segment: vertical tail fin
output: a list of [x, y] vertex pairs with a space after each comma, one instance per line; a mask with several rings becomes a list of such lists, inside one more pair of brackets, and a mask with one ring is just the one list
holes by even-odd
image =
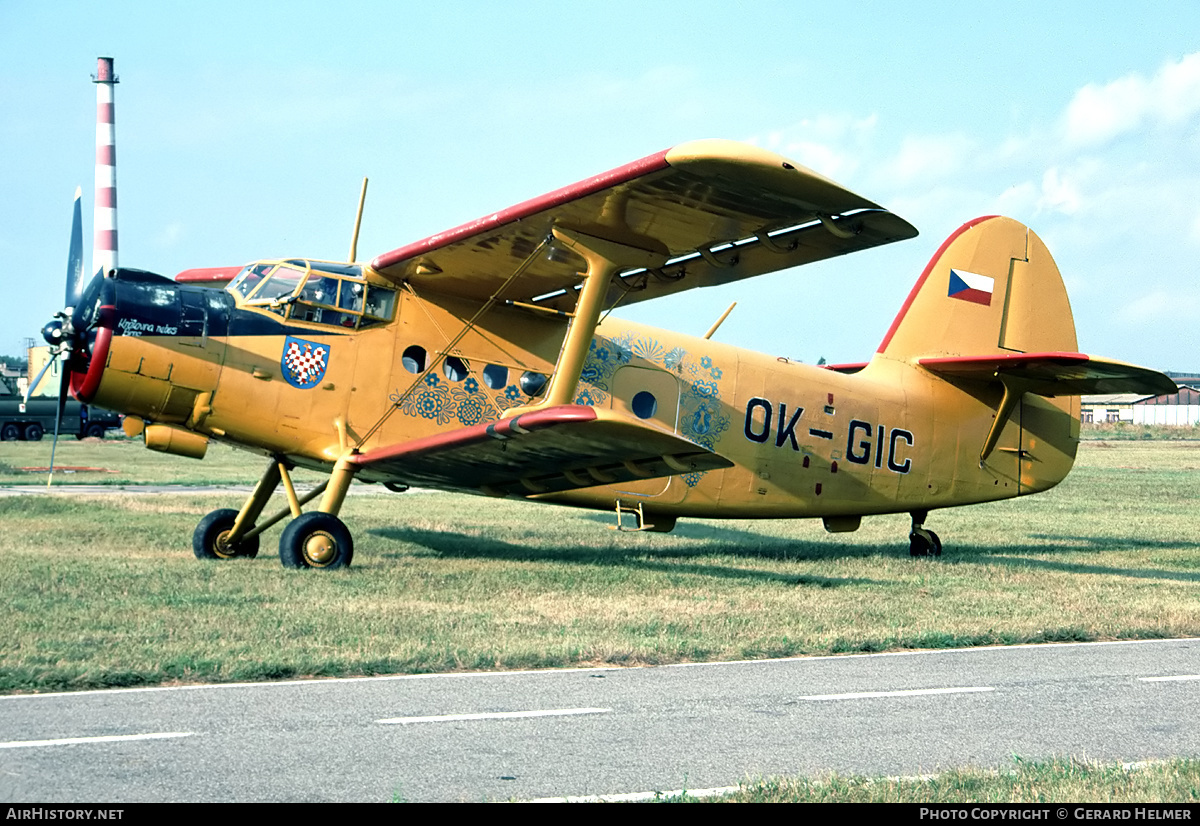
[[936, 356], [978, 356], [994, 354], [1061, 351], [1075, 352], [1077, 345], [1074, 323], [1062, 278], [1046, 246], [1036, 234], [1017, 221], [991, 215], [966, 223], [949, 237], [927, 265], [877, 351], [883, 356], [900, 360]]

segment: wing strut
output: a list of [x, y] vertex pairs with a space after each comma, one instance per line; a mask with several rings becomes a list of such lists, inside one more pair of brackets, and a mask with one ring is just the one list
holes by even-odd
[[508, 418], [536, 409], [572, 404], [576, 397], [581, 372], [613, 277], [620, 271], [635, 268], [649, 269], [662, 266], [670, 256], [665, 248], [647, 238], [637, 240], [659, 249], [652, 250], [602, 238], [558, 225], [552, 231], [555, 240], [584, 259], [586, 263], [586, 272], [546, 395], [534, 404], [509, 410], [503, 415]]
[[[353, 452], [357, 452], [358, 448], [372, 437], [396, 410], [400, 409], [406, 399], [423, 383], [425, 379], [475, 326], [479, 319], [498, 302], [501, 295], [515, 280], [521, 276], [543, 251], [547, 245], [548, 240], [542, 240], [524, 260], [479, 309], [471, 319], [467, 321], [455, 337], [443, 348], [442, 352], [430, 360], [424, 371], [419, 374], [404, 393], [395, 400], [379, 420], [358, 440]], [[411, 284], [407, 287], [412, 290]]]

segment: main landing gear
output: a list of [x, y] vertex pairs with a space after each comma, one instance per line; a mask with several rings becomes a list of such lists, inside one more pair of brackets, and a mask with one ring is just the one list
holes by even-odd
[[909, 537], [910, 543], [910, 555], [914, 557], [935, 556], [940, 556], [942, 552], [942, 544], [936, 533], [923, 527], [924, 522], [928, 515], [928, 511], [915, 511], [911, 513], [912, 521], [912, 526]]
[[[344, 459], [336, 464], [329, 480], [301, 498], [297, 497], [289, 475], [290, 465], [278, 458], [267, 469], [241, 510], [222, 509], [211, 512], [200, 521], [193, 535], [193, 550], [196, 557], [202, 559], [253, 558], [258, 554], [260, 534], [289, 515], [294, 517], [280, 538], [279, 554], [282, 564], [289, 568], [340, 568], [349, 566], [353, 556], [353, 541], [349, 530], [337, 516], [354, 474], [354, 467]], [[269, 499], [282, 480], [288, 500], [288, 507], [264, 521], [259, 519]], [[323, 498], [318, 511], [303, 513], [301, 507], [322, 494]]]

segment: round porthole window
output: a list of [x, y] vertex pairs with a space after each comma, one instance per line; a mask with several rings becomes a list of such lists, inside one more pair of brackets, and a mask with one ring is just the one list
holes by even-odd
[[647, 391], [641, 391], [634, 396], [632, 400], [631, 407], [636, 416], [642, 419], [647, 419], [653, 417], [657, 410], [657, 401], [654, 395]]
[[544, 374], [528, 371], [522, 374], [519, 382], [521, 390], [527, 395], [533, 397], [539, 396], [546, 388], [547, 378]]
[[402, 357], [402, 363], [405, 369], [411, 373], [418, 374], [424, 371], [427, 363], [426, 359], [427, 355], [425, 349], [417, 345], [413, 345], [404, 350]]
[[495, 390], [503, 389], [507, 385], [508, 379], [508, 368], [500, 365], [490, 364], [484, 367], [482, 374], [484, 384], [489, 388]]
[[467, 376], [469, 371], [467, 365], [462, 359], [453, 356], [449, 356], [444, 360], [443, 367], [443, 372], [446, 377], [453, 381], [463, 381]]

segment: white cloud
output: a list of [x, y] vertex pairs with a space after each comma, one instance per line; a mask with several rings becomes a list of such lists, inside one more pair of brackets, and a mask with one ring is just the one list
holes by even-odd
[[1117, 316], [1120, 321], [1130, 325], [1143, 326], [1156, 322], [1163, 321], [1193, 312], [1198, 304], [1196, 295], [1156, 289], [1125, 305], [1118, 311]]
[[918, 181], [926, 182], [944, 179], [958, 173], [975, 147], [974, 141], [960, 134], [916, 136], [905, 138], [898, 153], [886, 164], [885, 175], [897, 184], [906, 184]]
[[1090, 145], [1103, 143], [1144, 126], [1175, 125], [1186, 121], [1200, 113], [1200, 53], [1192, 53], [1175, 62], [1166, 64], [1150, 80], [1135, 72], [1104, 85], [1089, 84], [1078, 91], [1066, 110], [1064, 130], [1067, 141], [1073, 145]]
[[779, 153], [841, 183], [845, 183], [853, 176], [869, 153], [869, 147], [879, 120], [875, 114], [857, 118], [844, 114], [827, 114], [812, 118], [807, 118], [795, 124], [769, 133], [763, 139], [751, 138], [750, 142]]
[[1004, 215], [1016, 215], [1025, 214], [1033, 211], [1039, 201], [1040, 192], [1033, 183], [1027, 181], [1009, 187], [995, 198], [993, 209], [996, 213]]
[[184, 236], [184, 227], [182, 223], [178, 221], [174, 221], [163, 227], [157, 235], [154, 240], [157, 245], [161, 247], [171, 247], [176, 245]]
[[1044, 172], [1041, 190], [1041, 196], [1038, 200], [1037, 205], [1039, 209], [1055, 210], [1067, 215], [1071, 215], [1079, 210], [1081, 203], [1081, 198], [1076, 183], [1062, 174], [1057, 167], [1052, 167]]

